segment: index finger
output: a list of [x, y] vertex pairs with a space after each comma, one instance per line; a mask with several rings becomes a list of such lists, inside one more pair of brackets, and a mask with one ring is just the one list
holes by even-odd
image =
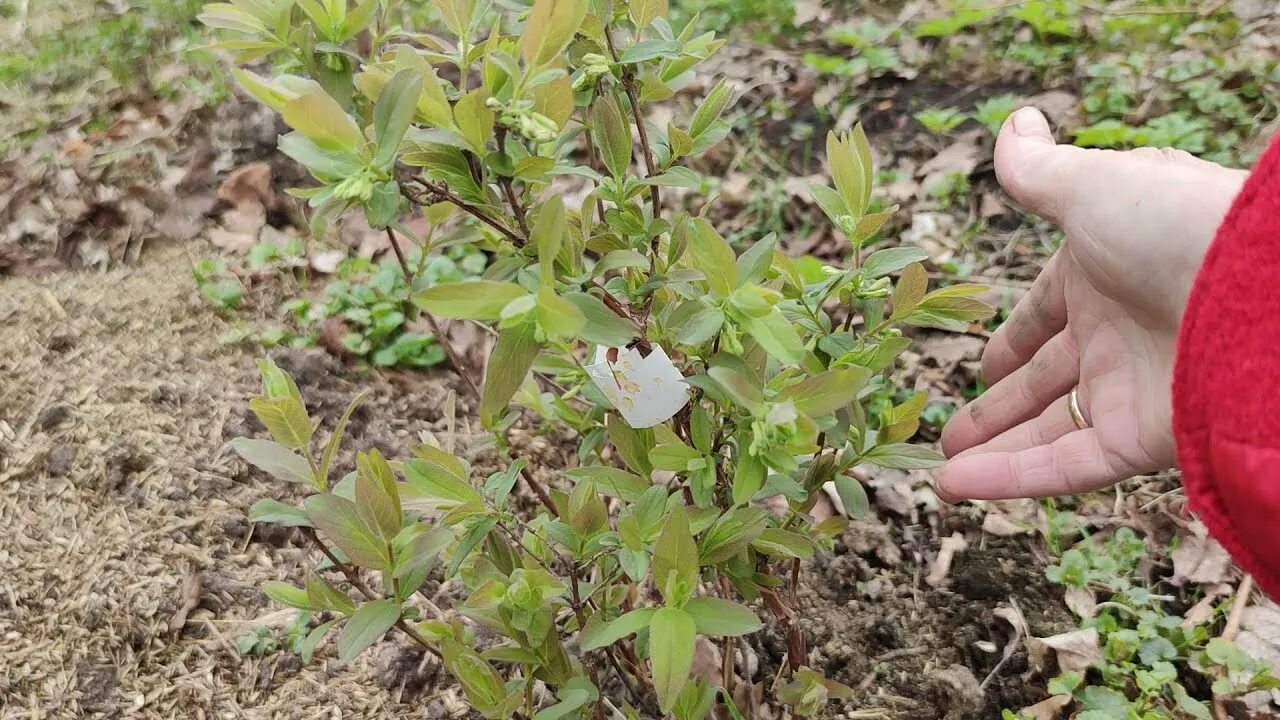
[[994, 384], [1029, 362], [1039, 349], [1066, 326], [1067, 316], [1064, 286], [1064, 251], [1060, 249], [1051, 258], [1027, 294], [1015, 307], [1010, 316], [993, 335], [982, 355], [982, 377], [989, 384]]

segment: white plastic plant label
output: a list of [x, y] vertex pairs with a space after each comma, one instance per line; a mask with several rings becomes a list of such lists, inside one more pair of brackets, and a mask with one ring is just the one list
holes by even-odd
[[647, 357], [642, 357], [636, 349], [616, 349], [616, 360], [611, 362], [609, 358], [610, 349], [598, 348], [593, 363], [586, 368], [594, 382], [632, 428], [640, 429], [654, 426], [669, 420], [688, 403], [690, 391], [681, 374], [662, 347], [655, 345]]

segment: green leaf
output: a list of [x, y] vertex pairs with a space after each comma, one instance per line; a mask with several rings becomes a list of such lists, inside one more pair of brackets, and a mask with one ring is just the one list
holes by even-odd
[[640, 333], [635, 323], [618, 315], [601, 300], [593, 295], [586, 293], [569, 293], [562, 297], [578, 308], [585, 320], [579, 336], [586, 342], [607, 347], [625, 347]]
[[313, 429], [305, 409], [301, 402], [292, 397], [277, 397], [273, 398], [259, 397], [250, 400], [250, 408], [264, 425], [279, 444], [290, 450], [305, 450], [309, 444]]
[[304, 664], [309, 663], [313, 657], [314, 653], [329, 631], [337, 621], [336, 619], [325, 622], [310, 631], [298, 647], [298, 651]]
[[474, 549], [481, 544], [496, 525], [497, 519], [492, 517], [481, 520], [466, 533], [459, 541], [452, 558], [446, 575], [450, 577], [457, 575], [459, 568]]
[[532, 720], [557, 720], [570, 714], [599, 697], [599, 692], [589, 678], [582, 676], [572, 678], [566, 683], [557, 688], [556, 693], [559, 702], [541, 710], [534, 715]]
[[423, 80], [422, 76], [410, 70], [401, 70], [394, 75], [380, 94], [374, 110], [374, 137], [377, 147], [374, 163], [384, 168], [394, 161], [396, 152], [416, 113], [417, 100], [421, 93]]
[[687, 156], [692, 152], [694, 145], [692, 137], [686, 132], [678, 127], [673, 123], [669, 123], [668, 128], [668, 140], [670, 144], [673, 159]]
[[637, 28], [643, 29], [656, 19], [667, 15], [669, 11], [668, 0], [629, 0], [629, 7], [630, 15]]
[[865, 489], [858, 480], [843, 474], [837, 474], [834, 479], [836, 489], [846, 513], [851, 518], [860, 518], [870, 514], [869, 501]]
[[470, 35], [470, 26], [474, 10], [475, 0], [430, 0], [440, 13], [447, 27], [457, 36]]
[[556, 279], [555, 262], [563, 242], [566, 229], [565, 209], [561, 195], [555, 195], [544, 204], [538, 214], [531, 233], [531, 240], [537, 249], [542, 288], [553, 288]]
[[346, 594], [335, 588], [321, 577], [313, 575], [308, 578], [306, 591], [312, 607], [318, 610], [324, 610], [336, 612], [346, 615], [350, 615], [356, 611], [355, 605]]
[[688, 133], [693, 139], [697, 140], [709, 130], [714, 122], [719, 119], [727, 107], [732, 97], [732, 92], [722, 78], [708, 94], [693, 116]]
[[687, 585], [685, 592], [692, 592], [698, 570], [698, 551], [690, 530], [688, 516], [683, 506], [678, 506], [668, 514], [661, 534], [655, 545], [652, 566], [655, 585], [669, 601], [674, 599], [670, 596], [677, 593], [679, 584]]
[[738, 603], [715, 597], [700, 597], [690, 600], [682, 609], [694, 619], [697, 634], [718, 637], [734, 637], [757, 632], [764, 626], [752, 610]]
[[[681, 50], [680, 44], [673, 40], [655, 38], [638, 42], [626, 49], [619, 59], [619, 64], [635, 64], [661, 57], [673, 57], [678, 55]], [[635, 13], [635, 3], [632, 3], [632, 12]]]
[[945, 462], [945, 458], [936, 452], [928, 448], [904, 443], [892, 443], [875, 447], [863, 456], [863, 460], [873, 463], [886, 468], [906, 470], [911, 469], [930, 469], [939, 467]]
[[355, 500], [358, 512], [365, 525], [375, 530], [386, 544], [401, 531], [402, 515], [399, 494], [391, 467], [378, 450], [374, 449], [368, 453], [357, 453], [357, 477], [355, 487]]
[[792, 400], [797, 410], [803, 414], [815, 418], [831, 414], [855, 401], [858, 395], [872, 375], [872, 370], [859, 366], [826, 371], [806, 378], [800, 382], [785, 388], [778, 396], [778, 401]]
[[743, 505], [749, 502], [764, 485], [766, 477], [766, 468], [761, 460], [746, 450], [750, 442], [745, 434], [738, 437], [737, 448], [737, 459], [732, 488], [733, 501], [735, 505]]
[[693, 617], [682, 610], [671, 607], [664, 607], [655, 612], [650, 625], [650, 654], [654, 684], [661, 711], [665, 714], [673, 706], [688, 680], [693, 660], [696, 632], [696, 624]]
[[892, 296], [893, 312], [892, 319], [897, 320], [908, 316], [924, 298], [927, 288], [927, 275], [922, 265], [918, 263], [912, 263], [904, 269]]
[[272, 600], [282, 605], [292, 608], [307, 611], [313, 611], [319, 609], [313, 606], [306, 590], [280, 581], [266, 581], [262, 586], [264, 593]]
[[595, 484], [596, 489], [604, 495], [621, 499], [628, 502], [636, 502], [653, 484], [645, 478], [622, 469], [604, 466], [587, 466], [565, 471], [568, 477], [576, 482], [589, 481]]
[[743, 326], [768, 354], [789, 365], [799, 365], [804, 362], [805, 354], [804, 344], [793, 324], [776, 307], [767, 314], [758, 317], [745, 316]]
[[706, 373], [729, 394], [728, 395], [743, 407], [753, 413], [757, 412], [764, 403], [763, 391], [743, 374], [737, 370], [726, 366], [717, 366], [709, 369]]
[[453, 319], [486, 320], [497, 320], [501, 315], [502, 310], [512, 301], [530, 294], [522, 287], [514, 283], [485, 280], [470, 281], [440, 284], [417, 292], [412, 297], [413, 302], [423, 310], [438, 316]]
[[544, 286], [537, 295], [536, 316], [538, 328], [550, 339], [571, 339], [579, 336], [586, 322], [586, 318], [575, 304], [556, 294], [551, 287]]
[[355, 397], [349, 404], [335, 427], [322, 455], [319, 472], [320, 490], [325, 491], [328, 487], [328, 478], [332, 463], [342, 439], [347, 425], [352, 415], [359, 406], [369, 395], [371, 391], [366, 390]]
[[699, 563], [703, 565], [714, 565], [734, 558], [749, 546], [767, 528], [767, 511], [758, 507], [740, 507], [729, 511], [720, 517], [703, 535], [699, 543]]
[[364, 138], [360, 128], [334, 99], [321, 90], [313, 90], [288, 101], [282, 111], [282, 117], [289, 126], [306, 136], [322, 149], [332, 151], [354, 150], [363, 146]]
[[730, 295], [739, 284], [737, 265], [737, 259], [730, 245], [715, 229], [707, 219], [699, 217], [690, 220], [687, 233], [688, 243], [688, 252], [686, 256], [690, 266], [703, 273], [713, 293], [722, 297]]
[[474, 151], [482, 156], [488, 153], [488, 140], [493, 134], [496, 121], [495, 113], [487, 107], [486, 102], [490, 96], [487, 89], [477, 88], [460, 99], [454, 107], [454, 113], [457, 126], [463, 137]]
[[480, 416], [486, 427], [492, 427], [505, 412], [513, 396], [523, 383], [541, 349], [535, 338], [534, 324], [527, 323], [520, 326], [503, 329], [489, 358], [480, 408]]
[[814, 184], [809, 187], [811, 195], [827, 217], [833, 224], [839, 227], [842, 217], [852, 215], [843, 198], [837, 191], [827, 186]]
[[230, 445], [246, 461], [277, 479], [292, 482], [315, 484], [315, 479], [310, 465], [302, 455], [276, 442], [249, 438], [235, 438]]
[[593, 105], [592, 118], [592, 135], [594, 143], [600, 152], [605, 165], [615, 179], [626, 175], [631, 163], [633, 150], [631, 130], [616, 96], [606, 95], [597, 99]]
[[582, 23], [587, 11], [587, 0], [535, 0], [532, 10], [527, 20], [521, 42], [522, 55], [528, 65], [534, 68], [538, 68], [556, 59], [570, 42]]
[[692, 170], [678, 166], [671, 168], [663, 173], [646, 178], [642, 183], [651, 186], [699, 189], [702, 185], [702, 177]]
[[870, 279], [876, 279], [901, 270], [911, 264], [922, 262], [928, 259], [928, 254], [922, 249], [911, 247], [896, 247], [881, 250], [871, 254], [865, 261], [861, 270], [863, 277]]
[[394, 600], [384, 599], [364, 604], [347, 622], [338, 640], [339, 659], [344, 662], [348, 662], [383, 636], [400, 619], [400, 607]]
[[653, 469], [648, 459], [648, 454], [654, 443], [654, 432], [649, 429], [632, 429], [617, 413], [609, 413], [606, 419], [607, 434], [610, 442], [623, 460], [630, 468], [642, 476], [649, 476]]
[[690, 461], [699, 460], [704, 458], [702, 453], [681, 443], [670, 443], [668, 444], [659, 444], [650, 451], [649, 460], [656, 469], [678, 472], [687, 471]]
[[755, 243], [740, 256], [737, 261], [737, 271], [740, 283], [745, 284], [761, 283], [772, 264], [773, 257], [778, 245], [778, 239], [776, 233], [771, 233]]
[[608, 646], [649, 626], [653, 615], [657, 612], [657, 608], [641, 608], [629, 612], [612, 621], [601, 621], [598, 613], [591, 616], [578, 638], [580, 648], [584, 653]]
[[250, 522], [269, 522], [289, 527], [315, 527], [310, 518], [304, 510], [273, 499], [259, 499], [250, 509], [249, 518]]
[[336, 545], [357, 565], [371, 569], [383, 570], [390, 568], [390, 558], [387, 553], [386, 543], [379, 538], [376, 532], [363, 521], [353, 501], [331, 494], [309, 496], [304, 502], [305, 509], [317, 528]]
[[411, 459], [404, 462], [404, 472], [407, 485], [407, 496], [427, 500], [426, 507], [442, 510], [448, 510], [471, 503], [484, 503], [482, 495], [462, 477], [440, 464], [419, 459]]
[[751, 545], [758, 551], [774, 557], [791, 558], [798, 558], [802, 559], [812, 557], [814, 550], [812, 542], [806, 537], [800, 534], [776, 528], [767, 528]]

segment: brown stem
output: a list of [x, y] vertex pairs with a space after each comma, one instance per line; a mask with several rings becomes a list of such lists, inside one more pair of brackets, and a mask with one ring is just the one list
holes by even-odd
[[503, 177], [498, 181], [501, 187], [521, 230], [526, 237], [531, 237], [530, 229], [527, 224], [526, 214], [524, 208], [517, 198], [510, 178]]
[[[341, 572], [353, 586], [357, 588], [367, 600], [379, 599], [361, 580], [355, 569], [337, 559], [319, 537], [314, 528], [302, 527], [303, 532], [309, 539], [326, 557], [332, 564], [334, 568]], [[443, 660], [443, 655], [420, 634], [401, 619], [397, 619], [395, 626], [400, 631], [439, 659]]]
[[[633, 116], [641, 144], [643, 156], [648, 177], [655, 177], [657, 163], [649, 140], [648, 133], [640, 108], [639, 98], [635, 88], [634, 75], [628, 70], [624, 70], [622, 84], [630, 102]], [[659, 215], [661, 202], [659, 186], [654, 185], [649, 188], [653, 214], [655, 218]], [[614, 63], [619, 62], [619, 56], [612, 38], [611, 30], [606, 25], [604, 34]], [[653, 238], [655, 258], [656, 254], [657, 237]]]
[[[433, 183], [415, 177], [414, 180], [425, 187], [431, 200], [449, 202], [493, 228], [519, 247], [523, 247], [527, 240], [516, 233], [475, 206], [468, 203], [448, 189], [444, 183]], [[421, 197], [408, 194], [409, 199], [416, 204], [424, 204]]]

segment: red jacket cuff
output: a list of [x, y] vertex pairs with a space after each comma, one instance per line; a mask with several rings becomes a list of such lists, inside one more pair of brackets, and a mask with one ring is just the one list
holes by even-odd
[[1213, 535], [1268, 594], [1280, 599], [1280, 144], [1277, 140], [1258, 163], [1219, 230], [1193, 286], [1179, 336], [1173, 388], [1174, 429], [1185, 488], [1193, 510], [1199, 513]]

